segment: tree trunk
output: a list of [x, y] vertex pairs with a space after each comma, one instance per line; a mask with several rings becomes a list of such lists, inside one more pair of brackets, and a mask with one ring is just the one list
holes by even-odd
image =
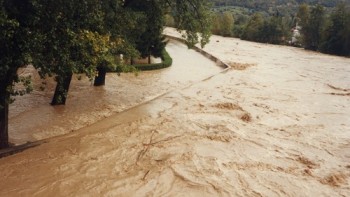
[[72, 77], [73, 73], [69, 73], [64, 76], [57, 76], [56, 79], [57, 83], [53, 99], [52, 100], [51, 105], [65, 105], [68, 92]]
[[96, 76], [94, 82], [94, 86], [101, 86], [105, 85], [105, 78], [107, 71], [105, 67], [98, 67], [97, 70], [98, 72], [98, 76]]
[[8, 121], [9, 105], [9, 101], [10, 95], [8, 91], [6, 91], [6, 87], [7, 87], [3, 81], [0, 82], [4, 84], [0, 84], [1, 85], [0, 90], [0, 149], [9, 147], [8, 136]]
[[148, 64], [151, 64], [151, 55], [149, 55], [148, 58]]

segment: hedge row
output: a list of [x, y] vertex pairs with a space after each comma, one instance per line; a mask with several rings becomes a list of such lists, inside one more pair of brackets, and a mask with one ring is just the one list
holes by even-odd
[[143, 71], [147, 71], [152, 70], [161, 69], [169, 67], [172, 65], [172, 59], [166, 50], [164, 49], [162, 52], [162, 54], [161, 58], [162, 62], [161, 63], [149, 64], [135, 64], [130, 66], [132, 66], [139, 70]]

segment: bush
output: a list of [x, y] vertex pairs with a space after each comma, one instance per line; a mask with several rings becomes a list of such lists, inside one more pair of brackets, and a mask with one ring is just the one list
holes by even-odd
[[164, 48], [161, 55], [162, 62], [161, 63], [149, 64], [135, 64], [130, 66], [132, 66], [139, 70], [144, 71], [160, 69], [166, 68], [171, 66], [172, 64], [172, 59], [168, 53]]

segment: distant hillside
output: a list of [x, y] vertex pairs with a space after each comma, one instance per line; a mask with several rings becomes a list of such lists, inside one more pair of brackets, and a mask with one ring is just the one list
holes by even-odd
[[255, 12], [259, 12], [265, 15], [272, 15], [278, 13], [284, 16], [294, 16], [296, 13], [299, 7], [303, 2], [310, 5], [314, 5], [319, 4], [325, 7], [326, 13], [330, 13], [339, 3], [343, 2], [350, 6], [350, 0], [210, 0], [213, 4], [213, 10], [216, 12], [232, 12], [235, 16], [242, 15], [249, 16], [255, 13]]
[[[350, 56], [350, 0], [210, 0], [213, 4], [213, 18], [212, 33], [217, 35], [238, 37], [245, 40], [265, 43], [280, 44], [290, 44], [312, 50], [317, 50], [326, 53], [346, 56]], [[301, 6], [304, 3], [308, 5]]]
[[338, 3], [343, 2], [350, 4], [350, 0], [211, 0], [214, 4], [214, 6], [236, 6], [248, 8], [258, 10], [266, 10], [270, 8], [270, 7], [283, 6], [297, 6], [303, 3], [306, 3], [312, 5], [318, 4], [322, 5], [326, 7], [335, 7]]

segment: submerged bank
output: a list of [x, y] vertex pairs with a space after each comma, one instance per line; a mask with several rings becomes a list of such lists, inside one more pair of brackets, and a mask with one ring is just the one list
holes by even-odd
[[172, 67], [160, 70], [147, 72], [140, 72], [137, 77], [133, 74], [123, 74], [120, 76], [114, 73], [107, 74], [106, 82], [106, 86], [102, 87], [93, 87], [91, 82], [85, 78], [79, 80], [74, 76], [69, 92], [66, 106], [50, 106], [49, 103], [54, 91], [55, 83], [49, 79], [45, 80], [45, 91], [39, 90], [42, 82], [32, 67], [22, 71], [22, 74], [31, 74], [34, 82], [35, 90], [33, 93], [21, 97], [17, 97], [15, 103], [10, 106], [10, 122], [9, 127], [10, 141], [18, 145], [31, 141], [40, 140], [73, 132], [85, 126], [90, 125], [113, 114], [148, 101], [167, 92], [190, 85], [222, 70], [208, 59], [192, 50], [188, 50], [185, 45], [177, 41], [170, 41], [166, 47], [171, 56], [175, 59]]

